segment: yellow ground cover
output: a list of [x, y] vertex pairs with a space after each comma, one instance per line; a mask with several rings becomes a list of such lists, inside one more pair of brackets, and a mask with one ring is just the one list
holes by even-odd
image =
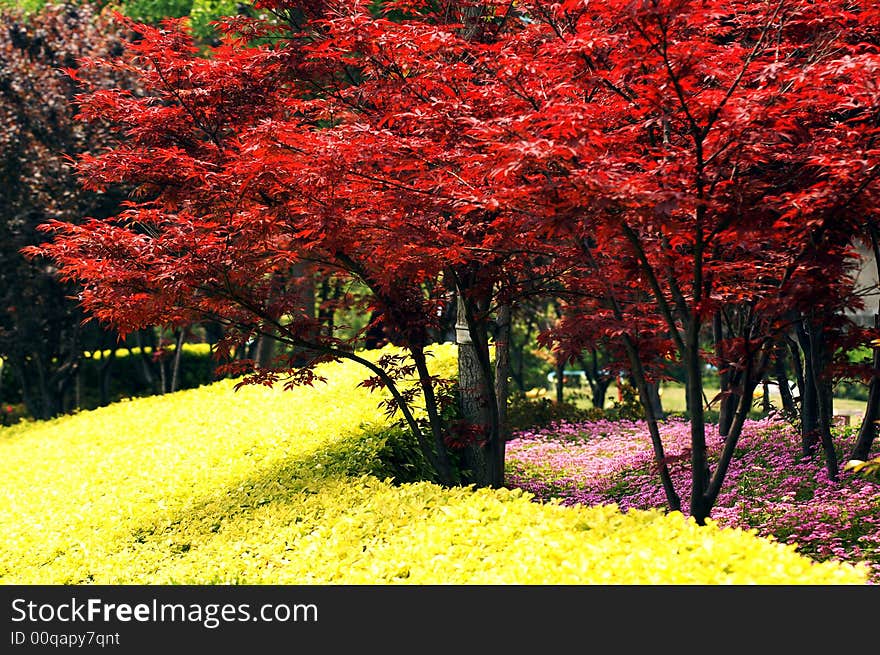
[[[169, 395], [137, 399], [51, 421], [24, 423], [0, 431], [0, 584], [172, 583], [393, 584], [543, 583], [548, 584], [864, 584], [866, 571], [832, 563], [815, 564], [788, 547], [743, 532], [700, 527], [676, 513], [620, 512], [616, 507], [574, 508], [534, 503], [521, 491], [445, 489], [429, 483], [400, 485], [368, 475], [370, 452], [344, 461], [365, 461], [342, 472], [331, 465], [341, 445], [357, 450], [359, 426], [383, 422], [377, 396], [355, 386], [365, 375], [356, 364], [323, 366], [328, 383], [289, 392], [251, 386], [234, 393], [230, 380]], [[433, 366], [449, 371], [454, 365], [454, 351], [442, 348]]]

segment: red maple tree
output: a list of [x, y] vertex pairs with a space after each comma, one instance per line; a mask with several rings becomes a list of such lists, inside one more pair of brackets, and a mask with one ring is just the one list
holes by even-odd
[[[701, 522], [707, 517], [721, 487], [756, 385], [771, 361], [778, 339], [799, 324], [813, 345], [812, 384], [818, 385], [829, 359], [817, 351], [833, 352], [832, 335], [846, 332], [841, 310], [858, 306], [851, 274], [855, 241], [868, 235], [867, 222], [877, 211], [877, 72], [878, 12], [871, 3], [800, 2], [796, 1], [723, 3], [661, 0], [637, 3], [610, 3], [602, 8], [575, 1], [548, 8], [545, 18], [559, 36], [539, 64], [541, 89], [560, 90], [555, 102], [546, 99], [547, 113], [535, 112], [528, 128], [534, 140], [565, 138], [573, 153], [564, 157], [549, 155], [543, 166], [556, 172], [554, 192], [565, 201], [551, 206], [547, 220], [573, 232], [586, 255], [581, 278], [599, 277], [609, 293], [595, 287], [569, 327], [597, 330], [590, 317], [609, 317], [603, 335], [637, 343], [645, 335], [654, 338], [660, 318], [685, 370], [692, 435], [690, 513]], [[709, 468], [703, 413], [703, 366], [708, 361], [737, 376], [737, 386], [726, 394], [740, 400], [714, 471]], [[820, 416], [820, 434], [831, 476], [837, 471], [828, 415]], [[719, 321], [722, 325], [714, 353], [703, 351], [704, 334]], [[550, 113], [578, 118], [578, 126], [550, 122]], [[655, 319], [644, 319], [649, 297]], [[827, 398], [817, 405], [826, 415]]]
[[[425, 355], [444, 307], [456, 297], [461, 338], [459, 390], [467, 434], [479, 434], [465, 450], [466, 482], [503, 484], [503, 382], [490, 363], [490, 321], [523, 296], [562, 283], [573, 321], [556, 333], [567, 351], [599, 339], [618, 344], [627, 366], [648, 385], [674, 351], [685, 368], [692, 430], [690, 511], [701, 523], [712, 510], [756, 386], [781, 335], [812, 311], [812, 325], [824, 328], [839, 309], [855, 304], [846, 281], [851, 245], [876, 211], [877, 48], [878, 12], [869, 2], [645, 0], [637, 3], [408, 1], [383, 3], [262, 0], [270, 20], [228, 19], [224, 43], [202, 58], [180, 25], [170, 21], [158, 28], [130, 25], [141, 35], [123, 59], [98, 63], [137, 72], [148, 94], [96, 91], [84, 99], [83, 118], [115, 123], [124, 140], [112, 151], [79, 160], [82, 177], [91, 188], [122, 181], [139, 188], [128, 209], [110, 221], [51, 225], [56, 239], [42, 251], [58, 260], [65, 275], [84, 284], [83, 305], [96, 316], [123, 329], [208, 317], [226, 324], [228, 346], [265, 334], [308, 353], [255, 371], [252, 381], [312, 382], [314, 362], [343, 357], [361, 362], [389, 392], [444, 483], [459, 479]], [[318, 320], [308, 288], [315, 275], [356, 278], [369, 289], [368, 305], [393, 342], [408, 349], [412, 362], [366, 360]], [[707, 359], [740, 375], [729, 395], [741, 398], [716, 469], [710, 472], [705, 439], [702, 372]], [[411, 408], [414, 396], [397, 385], [397, 376], [415, 375], [427, 412], [427, 431]], [[700, 341], [716, 318], [729, 326], [708, 358]], [[666, 460], [657, 434], [654, 451], [661, 468]]]

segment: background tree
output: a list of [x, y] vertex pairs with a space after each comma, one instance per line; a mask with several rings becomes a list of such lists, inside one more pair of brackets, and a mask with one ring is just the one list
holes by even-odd
[[[121, 53], [122, 36], [118, 27], [88, 5], [51, 5], [28, 17], [18, 10], [3, 10], [0, 31], [0, 227], [0, 355], [15, 385], [4, 389], [5, 394], [19, 394], [32, 417], [49, 418], [74, 406], [74, 384], [83, 349], [101, 339], [93, 327], [82, 327], [83, 316], [75, 300], [76, 286], [59, 282], [53, 262], [42, 258], [27, 261], [19, 249], [42, 241], [37, 226], [48, 220], [77, 222], [87, 214], [98, 216], [113, 213], [121, 196], [115, 192], [97, 193], [80, 189], [69, 159], [108, 142], [109, 135], [100, 125], [84, 126], [73, 119], [76, 109], [73, 99], [82, 87], [60, 70], [79, 67], [78, 59], [86, 55], [105, 57]], [[95, 86], [128, 85], [128, 77], [107, 71], [83, 73]]]

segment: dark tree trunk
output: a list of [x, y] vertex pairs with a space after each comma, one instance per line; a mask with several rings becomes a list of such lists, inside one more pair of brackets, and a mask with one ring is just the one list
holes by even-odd
[[[460, 408], [462, 417], [467, 424], [475, 426], [484, 433], [490, 431], [490, 420], [485, 380], [481, 370], [475, 345], [471, 342], [458, 341], [458, 376], [460, 396]], [[464, 449], [465, 475], [466, 481], [484, 487], [489, 474], [490, 464], [487, 460], [485, 449], [479, 445], [471, 444]]]
[[79, 371], [79, 360], [65, 362], [54, 370], [47, 368], [41, 356], [32, 354], [30, 359], [21, 358], [10, 358], [7, 362], [20, 386], [23, 402], [29, 415], [38, 420], [47, 420], [62, 414], [69, 406], [68, 392]]
[[481, 440], [464, 447], [463, 457], [466, 470], [463, 474], [466, 483], [472, 483], [479, 487], [486, 486], [500, 487], [503, 483], [503, 459], [498, 458], [504, 451], [498, 423], [497, 405], [488, 347], [488, 333], [485, 314], [486, 304], [485, 299], [467, 301], [459, 288], [457, 302], [456, 336], [458, 345], [459, 387], [461, 417], [466, 423], [474, 427], [480, 432]]
[[210, 365], [210, 377], [212, 380], [216, 378], [216, 372], [218, 361], [214, 356], [216, 344], [223, 338], [225, 332], [223, 326], [219, 323], [212, 321], [208, 321], [204, 325], [206, 339], [211, 350]]
[[789, 382], [785, 365], [785, 349], [781, 346], [776, 348], [774, 365], [774, 369], [776, 380], [779, 390], [783, 411], [786, 416], [791, 417], [796, 416], [796, 406], [789, 386]]
[[661, 398], [659, 392], [660, 387], [658, 382], [646, 382], [648, 400], [654, 416], [657, 420], [661, 420], [665, 419], [665, 413], [662, 406]]
[[186, 329], [181, 327], [176, 336], [176, 344], [172, 367], [172, 371], [170, 392], [174, 392], [177, 391], [179, 380], [179, 372], [184, 340], [186, 333]]
[[256, 366], [261, 369], [271, 368], [275, 357], [275, 352], [277, 341], [269, 335], [262, 335], [257, 338], [255, 345], [255, 349], [252, 357]]
[[829, 479], [836, 480], [839, 472], [837, 458], [831, 433], [831, 410], [832, 404], [831, 385], [823, 381], [822, 376], [824, 367], [827, 360], [824, 339], [820, 328], [811, 321], [807, 327], [807, 338], [811, 354], [809, 375], [816, 390], [816, 403], [818, 411], [818, 437], [824, 452]]
[[719, 403], [719, 432], [720, 436], [724, 437], [728, 436], [730, 430], [735, 416], [736, 409], [739, 405], [741, 395], [731, 392], [727, 395], [723, 395]]
[[416, 366], [428, 416], [432, 437], [431, 445], [426, 444], [420, 440], [424, 448], [428, 449], [425, 455], [437, 471], [441, 484], [452, 484], [458, 481], [451, 462], [443, 439], [444, 431], [437, 401], [424, 350], [420, 347], [412, 347], [411, 353]]
[[161, 389], [160, 393], [163, 394], [167, 393], [168, 389], [167, 373], [165, 363], [163, 359], [158, 362], [159, 368], [159, 377]]
[[[873, 373], [869, 385], [868, 399], [857, 439], [849, 458], [864, 461], [870, 456], [870, 451], [878, 430], [878, 419], [880, 419], [880, 343], [873, 348]], [[880, 277], [880, 234], [873, 220], [869, 220], [868, 227], [877, 275]], [[880, 328], [880, 312], [874, 314], [874, 328]]]
[[611, 379], [604, 379], [599, 381], [595, 385], [591, 385], [592, 404], [594, 408], [604, 409], [607, 397], [607, 391], [610, 385]]
[[[512, 312], [509, 304], [501, 304], [496, 318], [495, 355], [495, 394], [496, 398], [501, 448], [505, 448], [505, 442], [510, 437], [507, 422], [507, 406], [509, 395], [511, 322]], [[500, 458], [504, 459], [503, 451]]]
[[718, 427], [720, 436], [724, 437], [728, 436], [736, 412], [739, 405], [740, 396], [736, 391], [742, 381], [740, 376], [730, 368], [728, 358], [724, 348], [724, 331], [721, 311], [717, 311], [713, 317], [713, 337], [715, 348], [715, 354], [719, 362], [719, 381], [720, 393]]
[[[856, 442], [850, 454], [850, 459], [865, 461], [869, 458], [872, 445], [877, 434], [877, 422], [880, 418], [880, 346], [874, 346], [873, 351], [873, 366], [874, 372], [869, 384], [869, 391], [864, 415]], [[874, 321], [875, 327], [880, 328], [880, 314], [875, 314]]]
[[[156, 383], [156, 377], [154, 374], [154, 364], [151, 357], [155, 350], [155, 336], [151, 330], [138, 330], [135, 334], [135, 342], [139, 352], [140, 370], [145, 386], [154, 393], [160, 393], [164, 390], [164, 386], [157, 388]], [[151, 351], [148, 355], [147, 348], [149, 347]], [[149, 342], [148, 344], [145, 337], [149, 337]]]
[[711, 478], [703, 499], [702, 504], [706, 512], [706, 518], [716, 502], [731, 462], [745, 422], [751, 410], [751, 404], [749, 400], [757, 386], [750, 375], [743, 375], [743, 393], [740, 397], [740, 403], [736, 411], [728, 434], [725, 438], [724, 444], [714, 473]]
[[668, 506], [670, 511], [681, 511], [681, 500], [673, 485], [658, 425], [659, 418], [655, 412], [655, 408], [652, 402], [649, 387], [637, 349], [631, 338], [624, 336], [624, 343], [630, 365], [632, 378], [640, 397], [645, 413], [646, 423], [651, 437], [655, 463], [658, 469]]
[[793, 371], [795, 378], [795, 385], [798, 391], [798, 405], [801, 402], [805, 392], [805, 378], [801, 358], [801, 354], [798, 342], [788, 336], [784, 336], [784, 340], [788, 347], [788, 350], [791, 357]]
[[819, 423], [819, 397], [815, 372], [819, 369], [815, 365], [810, 338], [802, 320], [797, 323], [797, 335], [798, 343], [803, 354], [803, 387], [801, 391], [801, 409], [800, 414], [802, 455], [809, 458], [814, 454], [819, 441], [820, 428]]
[[560, 404], [564, 402], [564, 375], [565, 365], [564, 361], [558, 360], [555, 367], [555, 396], [556, 402]]
[[598, 362], [598, 352], [596, 348], [591, 348], [591, 358], [588, 363], [581, 354], [578, 358], [580, 363], [587, 377], [591, 393], [593, 407], [600, 409], [604, 408], [607, 395], [607, 391], [612, 381], [611, 377], [601, 372]]
[[369, 326], [365, 335], [365, 349], [379, 349], [386, 345], [388, 341], [380, 319], [381, 313], [375, 310], [371, 314], [369, 320]]
[[688, 400], [691, 429], [691, 452], [692, 484], [690, 506], [690, 513], [698, 525], [704, 525], [711, 511], [711, 504], [707, 502], [706, 494], [709, 482], [709, 474], [705, 435], [705, 423], [703, 407], [703, 394], [701, 358], [699, 352], [699, 336], [700, 324], [698, 316], [692, 315], [686, 338], [685, 360], [686, 374], [686, 395]]
[[341, 286], [339, 280], [332, 280], [326, 276], [321, 282], [319, 294], [319, 300], [317, 317], [323, 334], [327, 336], [332, 336], [335, 328], [335, 306], [341, 294]]
[[116, 347], [111, 347], [107, 356], [102, 359], [98, 368], [99, 378], [99, 402], [101, 406], [107, 406], [110, 402], [110, 389], [111, 375], [116, 356]]
[[769, 386], [769, 378], [765, 377], [762, 381], [762, 411], [765, 416], [769, 415], [771, 410], [771, 406]]

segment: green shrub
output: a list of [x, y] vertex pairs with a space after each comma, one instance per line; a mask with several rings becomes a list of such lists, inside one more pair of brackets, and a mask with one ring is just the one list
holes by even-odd
[[423, 455], [410, 431], [403, 426], [377, 423], [364, 423], [356, 430], [330, 443], [324, 448], [314, 453], [312, 462], [331, 475], [345, 475], [352, 476], [367, 475], [390, 480], [397, 484], [433, 480], [435, 473]]
[[645, 418], [645, 412], [642, 404], [639, 398], [639, 393], [633, 385], [627, 383], [623, 383], [618, 386], [620, 397], [614, 400], [611, 409], [608, 413], [609, 417], [614, 420], [637, 420]]
[[835, 384], [834, 391], [835, 397], [856, 400], [867, 401], [869, 394], [869, 386], [861, 382], [849, 380], [841, 380]]
[[575, 422], [601, 419], [606, 415], [606, 411], [596, 408], [584, 408], [570, 402], [557, 403], [554, 399], [545, 397], [529, 398], [522, 394], [512, 394], [507, 409], [507, 417], [509, 430], [514, 431], [545, 426], [555, 422]]
[[[158, 385], [161, 378], [155, 365], [151, 372], [153, 379], [152, 384], [143, 373], [144, 365], [139, 347], [130, 350], [118, 349], [115, 359], [109, 364], [110, 368], [108, 395], [111, 402], [123, 399], [154, 394], [160, 392]], [[194, 388], [214, 381], [213, 373], [216, 362], [213, 361], [209, 344], [184, 344], [181, 354], [178, 376], [177, 390]], [[99, 353], [87, 353], [80, 369], [80, 409], [93, 409], [99, 406], [100, 367], [110, 351]], [[163, 364], [166, 370], [166, 376], [170, 381], [175, 346], [169, 346]], [[152, 353], [148, 350], [147, 358], [152, 359]]]
[[223, 16], [237, 15], [240, 4], [237, 0], [128, 0], [122, 3], [123, 13], [136, 20], [149, 23], [156, 23], [167, 17], [188, 17], [190, 26], [194, 35], [200, 39], [207, 41], [216, 35], [211, 22]]

